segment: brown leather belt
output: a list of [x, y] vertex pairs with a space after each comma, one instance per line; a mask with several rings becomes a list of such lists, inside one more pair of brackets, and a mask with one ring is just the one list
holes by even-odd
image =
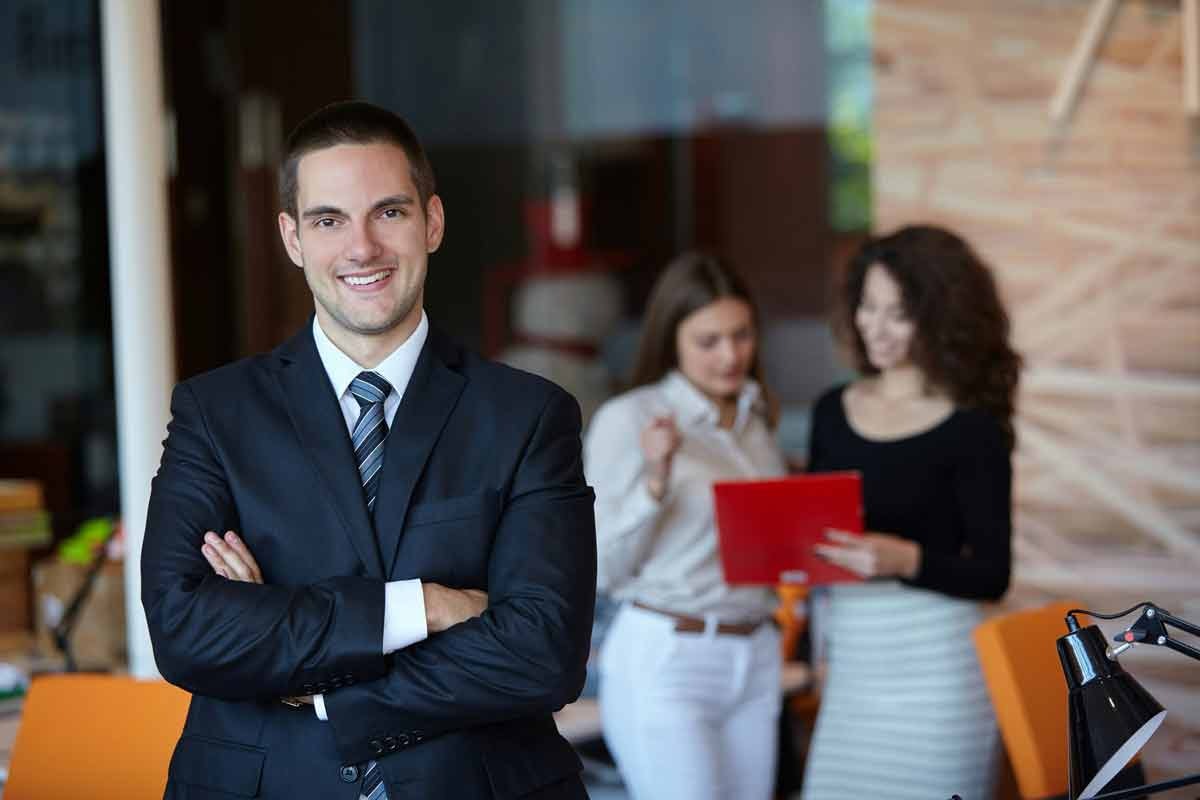
[[[674, 632], [699, 633], [706, 631], [706, 623], [704, 619], [676, 613], [648, 605], [640, 601], [635, 600], [631, 604], [637, 608], [665, 616], [675, 621]], [[758, 622], [732, 623], [718, 622], [716, 626], [716, 634], [748, 636], [754, 633], [764, 623]]]

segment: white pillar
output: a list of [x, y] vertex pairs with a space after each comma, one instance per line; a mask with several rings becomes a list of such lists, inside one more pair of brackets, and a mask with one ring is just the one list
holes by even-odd
[[144, 678], [157, 674], [140, 597], [140, 556], [151, 480], [158, 466], [174, 380], [174, 334], [170, 284], [167, 189], [167, 130], [162, 85], [159, 0], [103, 0], [101, 22], [115, 376], [121, 513], [126, 540], [125, 587], [130, 673]]

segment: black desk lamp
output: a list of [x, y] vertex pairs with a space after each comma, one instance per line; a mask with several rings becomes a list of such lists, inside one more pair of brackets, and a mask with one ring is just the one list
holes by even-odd
[[[1068, 633], [1056, 642], [1069, 690], [1070, 799], [1123, 800], [1200, 782], [1200, 773], [1175, 780], [1102, 794], [1097, 794], [1137, 753], [1162, 723], [1167, 711], [1116, 661], [1118, 655], [1138, 643], [1166, 646], [1200, 661], [1200, 650], [1170, 638], [1166, 624], [1200, 637], [1200, 629], [1148, 602], [1114, 615], [1103, 615], [1075, 608], [1066, 615]], [[1093, 624], [1081, 629], [1074, 615], [1082, 612], [1103, 619], [1117, 619], [1139, 609], [1145, 609], [1137, 621], [1113, 640], [1123, 644], [1115, 648], [1109, 648], [1099, 628]]]

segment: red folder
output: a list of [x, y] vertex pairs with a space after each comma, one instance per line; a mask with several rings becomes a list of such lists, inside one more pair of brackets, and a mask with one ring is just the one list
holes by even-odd
[[861, 479], [858, 472], [836, 472], [789, 477], [781, 479], [718, 482], [713, 485], [716, 522], [725, 582], [732, 584], [775, 585], [785, 583], [813, 585], [863, 580], [856, 574], [822, 560], [813, 551], [814, 544], [829, 543], [825, 536], [826, 529], [833, 528], [859, 534], [863, 530]]

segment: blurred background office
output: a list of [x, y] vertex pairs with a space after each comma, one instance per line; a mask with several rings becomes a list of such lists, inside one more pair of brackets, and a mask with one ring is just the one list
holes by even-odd
[[[868, 233], [918, 221], [944, 224], [967, 237], [993, 267], [1014, 323], [1014, 344], [1027, 359], [1017, 417], [1014, 581], [1006, 609], [1071, 595], [1109, 612], [1148, 598], [1193, 621], [1200, 618], [1200, 156], [1195, 89], [1188, 83], [1197, 34], [1178, 0], [1034, 0], [965, 4], [942, 0], [750, 0], [734, 7], [714, 0], [537, 0], [404, 3], [380, 0], [133, 3], [153, 32], [155, 70], [105, 77], [103, 42], [113, 42], [113, 0], [12, 0], [0, 5], [0, 477], [35, 480], [39, 489], [0, 508], [0, 625], [9, 651], [28, 658], [27, 638], [55, 657], [46, 631], [60, 619], [88, 558], [57, 575], [60, 550], [88, 520], [119, 517], [123, 495], [115, 352], [124, 318], [146, 320], [146, 308], [114, 313], [114, 297], [142, 276], [165, 280], [160, 332], [170, 375], [133, 349], [120, 374], [136, 383], [139, 367], [178, 380], [279, 343], [311, 314], [311, 297], [275, 236], [275, 167], [283, 135], [309, 112], [334, 98], [361, 97], [406, 115], [427, 145], [448, 211], [447, 243], [432, 261], [426, 300], [431, 319], [473, 348], [560, 381], [590, 413], [626, 379], [648, 290], [670, 256], [693, 247], [731, 254], [764, 305], [763, 354], [782, 407], [780, 444], [801, 467], [811, 404], [824, 388], [849, 376], [837, 357], [825, 318], [833, 271]], [[155, 168], [156, 153], [109, 159], [114, 108], [147, 92], [161, 92], [162, 213], [113, 217], [123, 236], [160, 225], [167, 254], [155, 263], [112, 264], [113, 178]], [[1143, 647], [1127, 657], [1140, 678], [1172, 713], [1145, 758], [1153, 775], [1168, 776], [1200, 762], [1200, 677], [1170, 654]], [[79, 645], [96, 666], [152, 672], [144, 647], [127, 663], [120, 597], [82, 624]], [[1109, 8], [1080, 90], [1053, 116], [1047, 107], [1073, 66], [1072, 49], [1102, 4]], [[120, 568], [106, 569], [96, 591], [120, 593]]]

